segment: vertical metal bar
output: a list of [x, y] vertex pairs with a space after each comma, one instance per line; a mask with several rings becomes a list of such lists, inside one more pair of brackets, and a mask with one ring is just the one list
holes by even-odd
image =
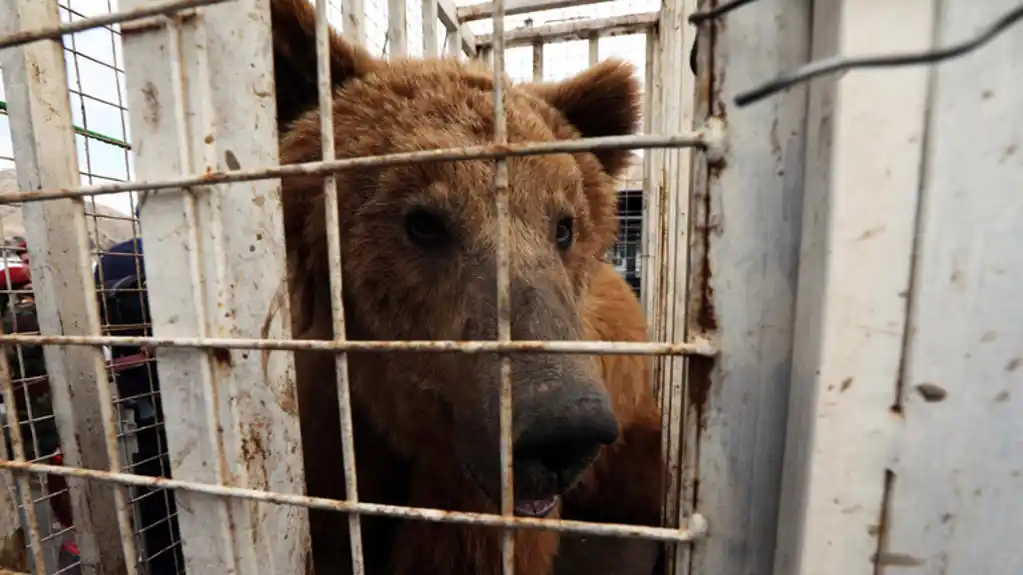
[[544, 76], [544, 45], [542, 41], [537, 41], [533, 43], [532, 50], [532, 66], [533, 82], [543, 82]]
[[593, 66], [597, 64], [599, 60], [599, 42], [600, 38], [599, 34], [595, 32], [596, 33], [591, 34], [588, 40], [588, 61], [590, 66]]
[[457, 28], [446, 28], [445, 45], [445, 49], [444, 51], [446, 56], [455, 58], [459, 57], [462, 53], [460, 38]]
[[421, 0], [422, 8], [422, 27], [423, 57], [429, 58], [437, 55], [438, 47], [438, 0]]
[[387, 32], [388, 52], [389, 58], [400, 58], [408, 55], [407, 36], [407, 4], [406, 0], [388, 0], [388, 25]]
[[[682, 506], [707, 512], [715, 533], [728, 535], [698, 541], [678, 567], [687, 573], [772, 573], [774, 562], [789, 388], [803, 188], [806, 115], [805, 87], [796, 87], [761, 106], [730, 111], [730, 95], [739, 88], [795, 68], [808, 61], [811, 2], [752, 2], [727, 15], [727, 24], [702, 25], [699, 42], [701, 80], [696, 102], [698, 123], [710, 119], [725, 125], [728, 143], [711, 154], [696, 154], [691, 208], [689, 286], [686, 338], [708, 335], [716, 340], [722, 352], [715, 359], [689, 358], [685, 398]], [[676, 45], [677, 69], [688, 68], [683, 47]]]
[[366, 19], [364, 3], [364, 0], [345, 0], [342, 4], [342, 33], [344, 38], [350, 42], [357, 45], [364, 45], [366, 40], [365, 27], [364, 23]]
[[[688, 275], [689, 209], [692, 150], [669, 149], [661, 151], [662, 189], [662, 257], [660, 280], [663, 287], [659, 329], [665, 341], [682, 341], [685, 333], [686, 304], [688, 300], [687, 279]], [[695, 99], [695, 80], [688, 65], [688, 54], [692, 44], [685, 16], [696, 8], [696, 0], [665, 0], [662, 5], [658, 30], [660, 43], [661, 109], [660, 120], [665, 133], [676, 133], [692, 127]], [[683, 434], [685, 397], [686, 359], [670, 357], [661, 359], [662, 432], [664, 440], [666, 471], [664, 510], [664, 525], [678, 527], [695, 508], [683, 498]], [[690, 545], [668, 545], [668, 565], [671, 572], [677, 572], [680, 564], [687, 563]]]
[[[16, 157], [19, 188], [27, 191], [47, 187], [76, 187], [80, 180], [74, 140], [62, 43], [49, 39], [2, 52], [0, 58], [8, 103], [20, 113], [9, 116]], [[27, 204], [22, 207], [28, 248], [33, 265], [33, 284], [41, 333], [57, 335], [99, 335], [101, 327], [90, 261], [84, 201], [79, 198]], [[103, 356], [99, 349], [47, 347], [44, 351], [54, 410], [66, 465], [120, 471], [120, 456], [111, 393]], [[128, 511], [126, 488], [69, 480], [70, 493], [83, 571], [88, 575], [108, 573], [135, 573], [136, 553]], [[6, 0], [0, 33], [55, 26], [60, 22], [57, 4], [27, 0]], [[21, 495], [31, 497], [26, 486]], [[25, 508], [31, 518], [35, 511]]]
[[[169, 30], [122, 26], [130, 118], [139, 179], [156, 180], [188, 173], [277, 165], [277, 146], [268, 0], [240, 0], [204, 9], [189, 17], [171, 17]], [[290, 329], [279, 183], [274, 179], [153, 194], [140, 209], [149, 303], [154, 335], [289, 338]], [[304, 477], [292, 355], [231, 350], [160, 349], [157, 363], [172, 471], [174, 478], [291, 493], [304, 492]], [[190, 574], [297, 573], [305, 569], [309, 545], [307, 510], [302, 508], [223, 499], [185, 492], [176, 494], [186, 568]], [[140, 6], [145, 0], [128, 0], [126, 8]]]
[[[509, 189], [507, 158], [501, 157], [496, 160], [495, 187], [498, 224], [497, 261], [497, 296], [498, 340], [511, 341], [510, 313], [510, 244]], [[500, 452], [502, 486], [501, 501], [501, 514], [507, 516], [514, 516], [514, 487], [512, 445], [512, 408], [511, 357], [507, 354], [501, 354], [500, 419]], [[493, 37], [494, 106], [495, 110], [494, 143], [499, 146], [507, 145], [507, 122], [504, 97], [505, 65], [504, 31], [505, 23], [505, 0], [494, 0]], [[502, 571], [504, 575], [513, 575], [515, 568], [515, 542], [513, 529], [504, 529], [502, 543]]]
[[[335, 174], [324, 177], [325, 218], [328, 249], [330, 288], [332, 307], [333, 335], [335, 340], [344, 341], [347, 336], [343, 295], [342, 260], [337, 186]], [[317, 0], [316, 48], [322, 161], [332, 161], [336, 156], [335, 146], [329, 44], [329, 25], [326, 18], [327, 0]], [[348, 357], [347, 353], [336, 354], [337, 386], [346, 492], [347, 501], [358, 502], [357, 475], [355, 453]], [[351, 512], [348, 516], [353, 575], [363, 575], [364, 565], [360, 515]]]
[[[660, 212], [659, 193], [661, 179], [655, 169], [655, 163], [659, 155], [659, 150], [651, 149], [644, 152], [643, 221], [643, 230], [641, 288], [643, 307], [649, 322], [650, 338], [656, 338], [657, 332], [654, 326], [656, 318], [655, 309], [657, 282], [660, 258], [657, 257], [658, 216]], [[658, 65], [658, 31], [650, 30], [646, 35], [644, 124], [646, 134], [655, 134], [664, 132], [659, 124], [660, 89], [661, 85]], [[658, 370], [654, 369], [652, 374], [655, 382], [655, 389], [659, 391], [660, 379], [657, 375]], [[660, 362], [654, 361], [655, 366]]]

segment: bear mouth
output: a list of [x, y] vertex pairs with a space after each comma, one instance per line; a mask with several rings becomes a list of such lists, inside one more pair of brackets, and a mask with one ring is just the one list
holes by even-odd
[[[561, 499], [561, 495], [557, 493], [538, 499], [529, 499], [516, 497], [513, 509], [515, 515], [521, 517], [540, 518], [544, 518], [550, 515], [552, 511], [556, 508]], [[500, 509], [500, 495], [495, 496], [485, 483], [481, 481], [470, 465], [466, 467], [470, 476], [489, 499]]]
[[542, 518], [547, 516], [554, 510], [561, 496], [555, 495], [545, 499], [535, 500], [524, 500], [515, 502], [514, 511], [517, 516], [524, 517]]

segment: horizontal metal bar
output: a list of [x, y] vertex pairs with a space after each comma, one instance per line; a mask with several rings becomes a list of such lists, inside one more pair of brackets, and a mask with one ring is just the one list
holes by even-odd
[[[506, 47], [530, 45], [536, 42], [550, 43], [588, 39], [594, 36], [605, 37], [644, 33], [657, 27], [660, 17], [658, 12], [651, 12], [596, 19], [583, 19], [540, 26], [526, 26], [504, 33]], [[489, 34], [476, 36], [477, 49], [492, 46], [493, 36]]]
[[499, 146], [493, 144], [341, 159], [330, 162], [319, 161], [271, 167], [253, 170], [237, 170], [207, 173], [155, 182], [121, 182], [78, 188], [50, 188], [4, 193], [0, 194], [0, 204], [39, 201], [56, 198], [102, 195], [135, 191], [157, 191], [216, 184], [301, 175], [322, 175], [360, 168], [393, 166], [427, 162], [515, 157], [561, 153], [571, 153], [601, 150], [693, 147], [705, 149], [712, 145], [714, 136], [703, 129], [694, 132], [664, 135], [615, 136], [546, 142], [517, 143]]
[[447, 523], [470, 524], [517, 529], [535, 529], [560, 532], [678, 542], [690, 542], [704, 537], [709, 532], [706, 517], [695, 513], [677, 529], [631, 525], [520, 517], [505, 517], [493, 514], [445, 511], [437, 509], [400, 506], [359, 502], [357, 503], [292, 494], [272, 492], [154, 477], [25, 462], [0, 460], [0, 468], [14, 471], [75, 477], [142, 487], [175, 489], [217, 496], [351, 513]]
[[143, 19], [149, 17], [168, 14], [180, 11], [224, 2], [226, 0], [171, 0], [167, 1], [154, 1], [143, 7], [92, 17], [82, 20], [39, 29], [22, 31], [0, 37], [0, 49], [10, 48], [40, 40], [60, 38], [64, 35], [125, 22]]
[[610, 355], [685, 355], [711, 357], [717, 355], [717, 347], [708, 339], [699, 339], [684, 343], [647, 343], [616, 341], [462, 341], [445, 340], [389, 341], [282, 340], [249, 338], [223, 338], [99, 336], [4, 335], [0, 335], [0, 346], [27, 345], [122, 346], [139, 346], [185, 348], [279, 350], [296, 351], [369, 352], [407, 351], [441, 353], [548, 353]]
[[[583, 6], [607, 2], [611, 0], [509, 0], [505, 6], [505, 15], [509, 16], [570, 7]], [[469, 6], [459, 7], [457, 11], [458, 20], [465, 22], [493, 18], [495, 2], [486, 2]]]

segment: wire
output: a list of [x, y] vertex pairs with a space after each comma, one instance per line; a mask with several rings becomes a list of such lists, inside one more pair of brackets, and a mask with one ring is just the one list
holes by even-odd
[[757, 0], [733, 0], [709, 10], [696, 12], [690, 15], [688, 19], [689, 23], [694, 25], [698, 25], [709, 20], [717, 18], [736, 9], [756, 1]]
[[785, 74], [760, 86], [739, 94], [733, 100], [738, 107], [744, 107], [776, 93], [823, 75], [863, 68], [884, 68], [936, 63], [964, 55], [981, 47], [1023, 19], [1023, 3], [997, 20], [982, 33], [969, 40], [941, 49], [924, 52], [862, 57], [833, 57], [810, 63], [789, 74]]

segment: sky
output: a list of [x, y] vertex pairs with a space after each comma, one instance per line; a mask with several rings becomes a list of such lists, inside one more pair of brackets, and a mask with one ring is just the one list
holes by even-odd
[[[76, 133], [76, 144], [83, 185], [99, 185], [113, 181], [125, 181], [134, 178], [130, 147], [131, 137], [126, 102], [122, 56], [119, 35], [107, 28], [98, 28], [64, 37], [70, 100], [74, 125], [99, 135], [91, 138]], [[529, 19], [536, 25], [580, 18], [606, 17], [658, 10], [659, 0], [617, 0], [596, 5], [572, 7], [525, 15], [509, 16], [506, 21], [506, 31], [524, 26]], [[544, 74], [547, 81], [564, 79], [584, 69], [588, 63], [588, 44], [585, 40], [547, 45], [544, 51]], [[622, 57], [635, 64], [640, 71], [644, 70], [645, 40], [641, 34], [600, 39], [599, 58]], [[387, 0], [365, 0], [367, 47], [377, 55], [386, 56]], [[59, 0], [62, 21], [69, 21], [102, 14], [118, 9], [116, 0]], [[532, 80], [532, 47], [517, 47], [506, 51], [506, 65], [509, 75], [515, 80]], [[407, 0], [406, 20], [409, 51], [414, 56], [423, 55], [420, 0]], [[8, 117], [0, 111], [0, 170], [14, 167]], [[133, 204], [133, 193], [98, 196], [95, 201], [130, 214]], [[339, 28], [343, 2], [330, 0], [329, 20]], [[484, 20], [470, 23], [470, 27], [475, 34], [489, 34], [492, 30], [492, 21]], [[6, 101], [6, 93], [0, 78], [0, 101]], [[474, 4], [485, 0], [456, 1], [457, 5]], [[438, 39], [439, 48], [443, 46], [443, 31]]]

